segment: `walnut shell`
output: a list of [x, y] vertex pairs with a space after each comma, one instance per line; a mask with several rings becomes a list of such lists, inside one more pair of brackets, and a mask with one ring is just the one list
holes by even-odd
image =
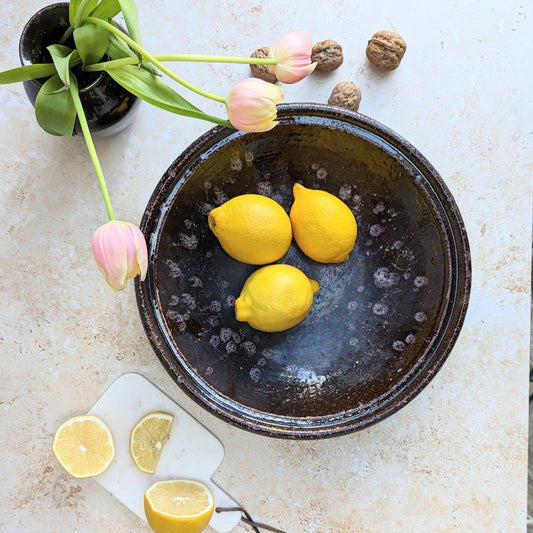
[[[260, 65], [250, 65], [251, 72], [254, 77], [258, 78], [270, 83], [275, 83], [277, 79], [276, 75], [270, 70], [270, 66], [265, 64]], [[256, 50], [252, 53], [250, 57], [255, 58], [269, 58], [269, 47], [263, 47]]]
[[355, 112], [358, 111], [362, 96], [361, 91], [353, 82], [341, 81], [334, 87], [328, 100], [328, 104], [343, 107]]
[[329, 39], [317, 43], [313, 46], [311, 54], [311, 62], [317, 62], [316, 69], [317, 71], [326, 72], [332, 71], [339, 67], [343, 61], [342, 47], [334, 40]]
[[406, 51], [406, 43], [400, 35], [394, 32], [386, 30], [382, 30], [375, 33], [369, 41], [366, 50], [366, 55], [371, 63], [381, 70], [386, 71], [390, 71], [396, 69], [399, 65]]

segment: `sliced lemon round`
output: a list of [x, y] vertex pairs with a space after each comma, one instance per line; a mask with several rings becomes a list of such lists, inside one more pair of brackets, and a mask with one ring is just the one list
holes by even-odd
[[174, 417], [173, 415], [165, 412], [151, 412], [141, 418], [133, 428], [130, 437], [130, 452], [133, 460], [137, 467], [143, 472], [153, 474], [155, 470], [164, 446], [169, 439]]
[[144, 494], [144, 505], [146, 517], [149, 525], [157, 533], [199, 533], [207, 527], [214, 510], [214, 498], [208, 487], [197, 481], [176, 479], [178, 480], [169, 480], [159, 481], [150, 486]]
[[80, 415], [68, 419], [59, 426], [55, 433], [52, 444], [52, 452], [62, 467], [72, 476], [76, 478], [85, 478], [97, 476], [105, 471], [114, 459], [115, 453], [115, 447], [113, 437], [109, 428], [102, 419], [93, 415]]

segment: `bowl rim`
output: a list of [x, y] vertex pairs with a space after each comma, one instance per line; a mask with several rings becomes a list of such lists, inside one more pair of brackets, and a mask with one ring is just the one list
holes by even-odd
[[[171, 353], [165, 340], [165, 332], [161, 331], [154, 316], [150, 272], [144, 282], [135, 277], [135, 289], [138, 308], [145, 331], [153, 349], [165, 369], [182, 390], [198, 404], [219, 418], [237, 427], [266, 436], [293, 439], [316, 439], [343, 435], [366, 428], [388, 417], [406, 405], [426, 387], [443, 365], [456, 343], [464, 322], [469, 302], [472, 275], [470, 249], [466, 228], [458, 207], [446, 183], [430, 162], [410, 143], [390, 128], [367, 116], [328, 104], [297, 103], [278, 105], [278, 122], [289, 123], [303, 117], [314, 117], [332, 119], [358, 126], [370, 136], [378, 136], [406, 156], [417, 168], [421, 168], [432, 192], [443, 210], [448, 225], [441, 229], [447, 233], [454, 247], [448, 252], [452, 254], [451, 291], [443, 316], [444, 332], [439, 328], [438, 342], [432, 349], [433, 356], [424, 361], [400, 392], [382, 400], [376, 408], [359, 417], [345, 419], [341, 416], [311, 417], [321, 425], [311, 426], [301, 418], [274, 415], [249, 408], [224, 396], [222, 405], [220, 393], [213, 395], [209, 389], [202, 390], [186, 373]], [[148, 202], [139, 226], [150, 243], [154, 233], [152, 229], [157, 223], [160, 207], [166, 196], [168, 187], [176, 182], [176, 178], [191, 160], [218, 143], [224, 143], [249, 134], [221, 126], [215, 126], [195, 140], [177, 157], [156, 186]], [[172, 177], [168, 176], [172, 167]]]

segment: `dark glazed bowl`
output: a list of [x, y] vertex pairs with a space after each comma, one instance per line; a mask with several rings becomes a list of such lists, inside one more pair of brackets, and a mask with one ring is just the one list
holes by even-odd
[[[233, 425], [264, 435], [289, 438], [323, 438], [348, 433], [372, 425], [400, 409], [426, 386], [448, 357], [462, 326], [469, 298], [471, 275], [469, 247], [464, 225], [454, 199], [438, 173], [414, 147], [386, 127], [362, 115], [321, 104], [280, 105], [279, 125], [268, 133], [248, 134], [217, 126], [195, 142], [175, 160], [156, 187], [140, 225], [148, 240], [150, 262], [146, 281], [136, 283], [137, 302], [145, 330], [160, 361], [182, 389], [205, 408]], [[354, 249], [345, 263], [325, 265], [313, 262], [301, 253], [294, 242], [281, 262], [295, 265], [321, 284], [310, 314], [297, 326], [283, 333], [263, 333], [235, 320], [233, 303], [254, 267], [237, 262], [225, 254], [206, 223], [209, 210], [237, 194], [262, 193], [278, 201], [288, 211], [292, 202], [292, 186], [297, 180], [307, 187], [327, 190], [343, 199], [352, 210], [358, 222], [359, 233]]]

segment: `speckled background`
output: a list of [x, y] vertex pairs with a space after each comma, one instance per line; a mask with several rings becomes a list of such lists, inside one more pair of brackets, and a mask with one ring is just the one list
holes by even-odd
[[[146, 339], [137, 311], [133, 286], [116, 295], [103, 283], [90, 251], [90, 236], [106, 217], [84, 141], [53, 138], [39, 130], [21, 85], [0, 87], [0, 248], [3, 252], [1, 284], [3, 302], [0, 313], [1, 368], [0, 409], [1, 482], [0, 525], [1, 532], [149, 532], [148, 527], [93, 480], [71, 480], [54, 461], [49, 448], [54, 430], [66, 417], [87, 411], [110, 384], [125, 372], [136, 371], [149, 378], [210, 429], [225, 445], [225, 457], [213, 479], [260, 520], [292, 533], [470, 532], [517, 532], [525, 530], [526, 510], [532, 147], [532, 102], [526, 51], [531, 49], [532, 9], [524, 2], [427, 2], [378, 0], [372, 3], [251, 1], [177, 3], [166, 0], [138, 1], [145, 47], [155, 52], [248, 54], [293, 29], [305, 29], [316, 41], [332, 38], [342, 44], [346, 62], [331, 74], [317, 74], [297, 85], [284, 87], [286, 101], [326, 102], [335, 83], [352, 79], [362, 90], [361, 112], [389, 126], [414, 144], [441, 173], [463, 213], [472, 249], [473, 290], [464, 328], [452, 354], [432, 383], [409, 405], [385, 421], [364, 431], [330, 440], [298, 442], [264, 438], [230, 426], [198, 407], [177, 387], [159, 363]], [[209, 124], [175, 116], [143, 105], [133, 125], [119, 136], [95, 141], [118, 217], [138, 223], [155, 184], [181, 150], [209, 128]], [[0, 8], [0, 69], [17, 66], [18, 33], [29, 16], [46, 2], [30, 0], [24, 3], [6, 1]], [[364, 52], [368, 38], [379, 29], [397, 30], [407, 42], [407, 52], [398, 71], [381, 74], [367, 64]], [[211, 91], [224, 95], [236, 81], [248, 75], [247, 66], [179, 65], [180, 75]], [[205, 104], [192, 95], [191, 100], [212, 113], [224, 114], [219, 104]]]

